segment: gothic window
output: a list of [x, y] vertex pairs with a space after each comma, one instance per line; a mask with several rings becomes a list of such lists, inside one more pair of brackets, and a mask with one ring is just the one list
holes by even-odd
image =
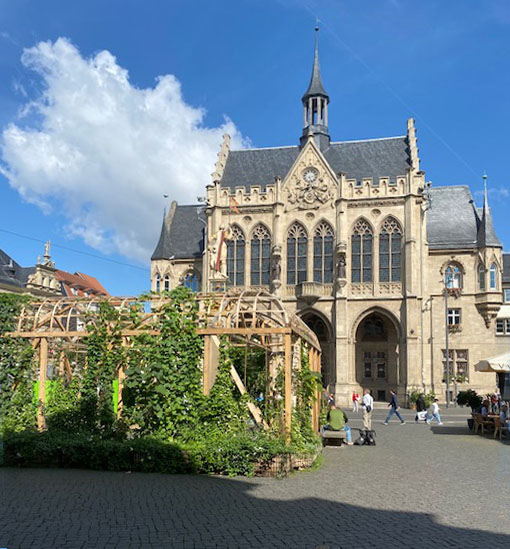
[[372, 231], [368, 223], [365, 220], [361, 219], [355, 224], [351, 238], [351, 279], [353, 283], [368, 282], [372, 282], [372, 250], [373, 238]]
[[232, 228], [230, 239], [227, 242], [227, 275], [229, 279], [229, 284], [233, 286], [244, 286], [245, 258], [245, 239], [241, 230], [237, 225]]
[[159, 273], [157, 273], [155, 278], [156, 282], [156, 292], [160, 292], [161, 288], [161, 278]]
[[382, 282], [399, 282], [401, 279], [401, 251], [402, 229], [396, 219], [390, 217], [383, 224], [379, 239], [379, 280]]
[[315, 231], [313, 245], [314, 282], [321, 283], [332, 283], [333, 279], [333, 231], [330, 225], [325, 222], [321, 222], [317, 227]]
[[490, 289], [496, 289], [497, 287], [497, 269], [495, 263], [492, 263], [490, 267], [489, 275], [490, 281]]
[[259, 225], [254, 229], [251, 241], [251, 284], [256, 286], [261, 285], [269, 285], [270, 269], [270, 250], [271, 238], [267, 229], [263, 225]]
[[480, 291], [485, 291], [485, 269], [483, 265], [484, 264], [480, 264], [478, 268], [478, 287]]
[[164, 291], [170, 291], [170, 278], [168, 274], [164, 276]]
[[453, 289], [462, 288], [462, 274], [458, 265], [451, 264], [446, 267], [445, 273], [445, 284], [448, 289]]
[[298, 284], [307, 280], [307, 235], [303, 226], [296, 222], [289, 228], [287, 239], [287, 284]]
[[199, 286], [199, 282], [197, 273], [194, 271], [190, 271], [184, 276], [183, 280], [182, 285], [190, 289], [194, 292], [198, 292]]

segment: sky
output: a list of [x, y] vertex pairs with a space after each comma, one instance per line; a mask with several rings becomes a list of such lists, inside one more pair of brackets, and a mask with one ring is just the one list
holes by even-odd
[[23, 266], [34, 265], [46, 239], [52, 241], [52, 257], [59, 269], [95, 275], [112, 295], [134, 295], [150, 289], [150, 256], [158, 240], [163, 213], [173, 199], [183, 204], [195, 203], [209, 181], [224, 132], [232, 136], [232, 148], [297, 145], [302, 128], [301, 98], [310, 79], [316, 18], [320, 26], [320, 62], [324, 85], [330, 96], [329, 127], [332, 140], [340, 141], [405, 135], [407, 118], [415, 117], [422, 169], [433, 186], [468, 184], [478, 205], [482, 204], [483, 172], [488, 174], [489, 199], [497, 232], [505, 250], [510, 252], [510, 187], [507, 177], [510, 117], [510, 3], [506, 0], [364, 0], [185, 0], [92, 0], [72, 2], [65, 0], [0, 0], [0, 247]]

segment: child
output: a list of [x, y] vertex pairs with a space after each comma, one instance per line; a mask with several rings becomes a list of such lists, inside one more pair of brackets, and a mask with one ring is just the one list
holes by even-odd
[[438, 400], [439, 399], [435, 398], [428, 411], [427, 420], [426, 418], [426, 423], [430, 425], [431, 421], [435, 418], [438, 422], [438, 425], [443, 425], [441, 418], [439, 414], [439, 409]]

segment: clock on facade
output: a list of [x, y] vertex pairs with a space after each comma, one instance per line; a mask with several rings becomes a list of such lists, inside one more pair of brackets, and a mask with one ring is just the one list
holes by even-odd
[[304, 169], [303, 176], [304, 180], [308, 183], [312, 183], [315, 182], [318, 177], [318, 172], [315, 168], [311, 167]]

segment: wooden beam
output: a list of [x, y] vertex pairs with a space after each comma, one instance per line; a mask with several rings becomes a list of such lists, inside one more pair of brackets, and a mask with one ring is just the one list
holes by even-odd
[[[261, 410], [252, 402], [248, 402], [247, 405], [249, 410], [257, 424], [262, 424], [267, 430], [268, 426], [263, 418]], [[234, 366], [232, 364], [230, 372], [233, 379], [235, 383], [241, 394], [245, 394], [247, 392], [244, 384], [243, 383]]]
[[260, 335], [283, 334], [291, 334], [293, 329], [289, 328], [227, 328], [223, 328], [201, 328], [197, 329], [197, 334], [202, 335]]
[[292, 345], [291, 334], [286, 334], [284, 338], [285, 340], [285, 354], [284, 358], [285, 364], [284, 376], [285, 396], [285, 426], [287, 442], [290, 442], [292, 414], [292, 396], [291, 392], [292, 388]]
[[41, 431], [45, 429], [44, 407], [46, 402], [46, 381], [48, 357], [48, 342], [46, 338], [41, 338], [39, 348], [39, 376], [38, 397], [37, 418], [38, 430]]

